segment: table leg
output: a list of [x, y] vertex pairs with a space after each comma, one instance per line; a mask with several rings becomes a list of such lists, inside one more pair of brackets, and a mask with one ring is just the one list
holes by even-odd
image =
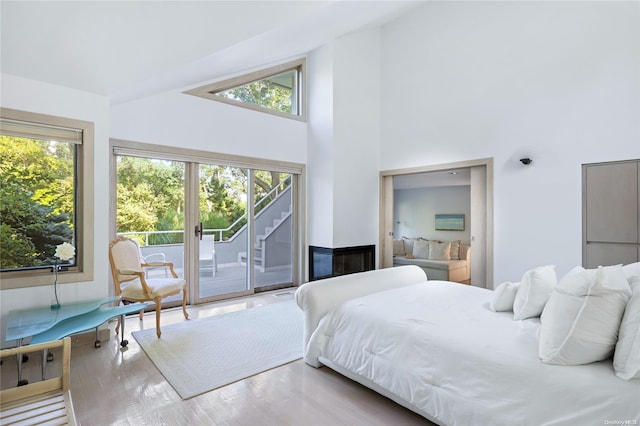
[[120, 320], [121, 330], [120, 334], [121, 340], [121, 344], [120, 342], [121, 347], [126, 347], [128, 344], [128, 340], [124, 339], [125, 323], [124, 324], [125, 319], [125, 315], [123, 314], [124, 315], [120, 315]]
[[[18, 379], [17, 386], [21, 386], [26, 385], [28, 384], [28, 380], [23, 380], [22, 377], [22, 367], [23, 357], [22, 353], [17, 355], [17, 359]], [[17, 345], [18, 347], [22, 346], [22, 339], [17, 339]]]
[[45, 379], [45, 368], [48, 356], [48, 349], [44, 349], [43, 351], [41, 372], [42, 374], [42, 381], [46, 380]]

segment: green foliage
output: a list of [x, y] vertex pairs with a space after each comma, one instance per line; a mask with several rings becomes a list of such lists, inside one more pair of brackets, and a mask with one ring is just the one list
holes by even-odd
[[0, 268], [5, 269], [50, 265], [55, 262], [54, 255], [56, 246], [64, 242], [73, 242], [73, 217], [74, 195], [73, 187], [74, 153], [71, 144], [6, 136], [0, 136], [0, 215], [2, 224], [0, 228]]
[[247, 103], [287, 113], [292, 113], [293, 101], [294, 93], [292, 89], [279, 84], [271, 78], [267, 78], [259, 80], [218, 93], [221, 96]]
[[[211, 165], [200, 165], [200, 218], [204, 229], [225, 229], [229, 227], [244, 215], [246, 211], [246, 177], [237, 168]], [[242, 226], [243, 222], [240, 223], [223, 233], [222, 238], [227, 239], [233, 236]], [[216, 234], [216, 240], [220, 236]]]

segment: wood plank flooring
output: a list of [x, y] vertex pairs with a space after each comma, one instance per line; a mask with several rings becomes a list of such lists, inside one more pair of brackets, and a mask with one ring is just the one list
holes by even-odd
[[[182, 400], [147, 357], [130, 333], [136, 330], [154, 327], [154, 313], [148, 313], [140, 323], [136, 316], [126, 319], [126, 336], [130, 345], [122, 351], [113, 332], [116, 323], [110, 323], [111, 338], [96, 349], [84, 339], [75, 338], [71, 358], [71, 393], [78, 423], [82, 425], [260, 425], [433, 425], [427, 420], [368, 389], [324, 367], [316, 370], [299, 360], [187, 400]], [[242, 298], [189, 307], [190, 318], [194, 319], [293, 299], [293, 290], [289, 289]], [[1, 387], [16, 386], [16, 359], [3, 359]], [[29, 362], [24, 364], [23, 376], [32, 381], [39, 380], [41, 359], [39, 354], [32, 354]], [[162, 326], [185, 320], [180, 309], [169, 309], [162, 312]], [[54, 352], [56, 360], [46, 365], [54, 373], [58, 367], [59, 354]], [[225, 342], [201, 342], [212, 345]]]

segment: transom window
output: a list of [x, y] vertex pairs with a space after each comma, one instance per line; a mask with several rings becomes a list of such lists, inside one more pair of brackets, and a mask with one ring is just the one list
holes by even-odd
[[300, 120], [304, 120], [303, 101], [303, 76], [304, 60], [299, 60], [263, 70], [215, 83], [187, 91], [186, 93], [247, 108]]

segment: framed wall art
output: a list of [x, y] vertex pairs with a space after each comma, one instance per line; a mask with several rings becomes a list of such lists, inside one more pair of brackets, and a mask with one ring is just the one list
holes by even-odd
[[465, 230], [465, 214], [435, 214], [435, 230], [442, 230], [461, 231]]

